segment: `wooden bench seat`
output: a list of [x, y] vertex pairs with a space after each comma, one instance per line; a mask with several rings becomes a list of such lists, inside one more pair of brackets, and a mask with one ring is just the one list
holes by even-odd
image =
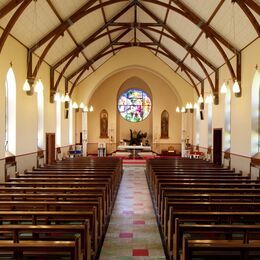
[[239, 240], [239, 242], [243, 241], [243, 243], [248, 243], [250, 241], [258, 239], [260, 243], [260, 225], [240, 225], [242, 224], [236, 225], [237, 224], [227, 225], [228, 224], [223, 225], [219, 224], [220, 225], [186, 224], [182, 224], [177, 218], [175, 221], [175, 230], [173, 247], [174, 259], [179, 260], [180, 258], [180, 252], [182, 249], [182, 239], [184, 235], [189, 235], [189, 239], [208, 239], [214, 237], [214, 239], [220, 239]]
[[[34, 239], [34, 241], [42, 240], [43, 241], [55, 241], [60, 240], [60, 233], [67, 236], [61, 240], [63, 241], [69, 239], [68, 234], [74, 240], [75, 235], [80, 234], [80, 243], [82, 252], [85, 260], [91, 260], [91, 244], [89, 226], [89, 220], [85, 220], [84, 225], [41, 225], [25, 225], [27, 224], [19, 225], [0, 225], [0, 231], [1, 241], [5, 241], [11, 237], [14, 243], [19, 243], [28, 242], [28, 240]], [[22, 235], [27, 235], [26, 238]], [[30, 235], [28, 238], [28, 232]]]
[[251, 253], [254, 257], [258, 257], [259, 260], [260, 254], [260, 241], [255, 241], [247, 243], [243, 243], [243, 241], [225, 240], [190, 240], [188, 237], [184, 236], [183, 240], [183, 260], [190, 260], [194, 256], [198, 257], [202, 257], [204, 259], [209, 259], [215, 256], [225, 256], [230, 257], [235, 256], [239, 259], [245, 259], [243, 260], [249, 259], [248, 256]]
[[[48, 257], [55, 256], [58, 258], [58, 256], [71, 256], [71, 259], [76, 260], [82, 260], [83, 258], [80, 248], [79, 238], [77, 237], [74, 242], [70, 241], [34, 241], [36, 240], [30, 241], [22, 241], [19, 243], [15, 243], [12, 241], [0, 241], [0, 250], [1, 254], [8, 255], [15, 253], [17, 259], [21, 259], [22, 255], [34, 255], [32, 256], [40, 255], [44, 255]], [[17, 254], [20, 256], [17, 258]]]

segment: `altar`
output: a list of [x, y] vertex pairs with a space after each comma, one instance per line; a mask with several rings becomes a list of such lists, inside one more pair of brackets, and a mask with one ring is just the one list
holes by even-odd
[[151, 151], [151, 146], [134, 145], [120, 145], [116, 148], [119, 150], [123, 151], [127, 151], [131, 152], [131, 154], [133, 158], [137, 157], [138, 154], [136, 153], [139, 151]]

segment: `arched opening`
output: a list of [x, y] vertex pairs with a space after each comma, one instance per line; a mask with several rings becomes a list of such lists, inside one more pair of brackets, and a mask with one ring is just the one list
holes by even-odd
[[224, 111], [225, 115], [224, 120], [225, 120], [224, 125], [225, 129], [224, 130], [224, 151], [230, 149], [231, 145], [231, 92], [229, 88], [228, 87], [225, 97], [225, 106]]
[[117, 105], [118, 109], [117, 116], [117, 144], [121, 140], [127, 139], [128, 141], [130, 138], [130, 130], [143, 133], [147, 133], [147, 139], [149, 143], [152, 143], [153, 138], [153, 134], [152, 103], [152, 96], [151, 91], [148, 85], [141, 79], [137, 77], [133, 77], [126, 80], [120, 87], [118, 91], [117, 100]]
[[5, 83], [5, 149], [6, 155], [7, 157], [10, 153], [14, 155], [16, 154], [16, 81], [13, 69], [10, 67], [7, 73]]
[[37, 140], [37, 144], [38, 148], [43, 149], [44, 149], [44, 99], [43, 88], [39, 88], [37, 92], [37, 100], [38, 118], [38, 123]]
[[253, 80], [252, 85], [252, 104], [251, 117], [252, 121], [251, 136], [251, 154], [252, 156], [260, 152], [260, 118], [259, 120], [260, 114], [260, 74], [259, 70], [256, 70]]

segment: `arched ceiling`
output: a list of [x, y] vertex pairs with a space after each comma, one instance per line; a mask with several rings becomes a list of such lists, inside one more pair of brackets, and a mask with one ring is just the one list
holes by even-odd
[[[0, 52], [4, 45], [7, 37], [10, 33], [28, 48], [28, 77], [32, 81], [36, 78], [42, 62], [46, 61], [51, 67], [51, 92], [54, 93], [62, 76], [66, 77], [66, 82], [72, 82], [72, 88], [66, 90], [71, 93], [76, 85], [123, 48], [138, 46], [149, 49], [152, 53], [169, 65], [176, 72], [198, 90], [197, 85], [207, 78], [214, 94], [218, 93], [218, 69], [222, 64], [227, 63], [231, 78], [239, 80], [241, 76], [240, 59], [240, 51], [260, 36], [260, 0], [135, 0], [129, 1], [123, 0], [0, 0], [0, 25], [3, 30], [0, 40]], [[33, 67], [32, 58], [33, 52], [40, 57], [38, 63]], [[237, 65], [234, 69], [229, 61], [233, 56], [237, 57]], [[58, 79], [54, 81], [54, 71], [60, 72]], [[211, 80], [210, 74], [215, 74], [215, 80]]]

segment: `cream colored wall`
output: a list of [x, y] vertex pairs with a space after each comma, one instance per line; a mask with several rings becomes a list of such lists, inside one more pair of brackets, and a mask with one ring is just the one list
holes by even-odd
[[[16, 138], [17, 142], [16, 147], [17, 163], [19, 171], [23, 171], [27, 168], [31, 168], [36, 165], [37, 139], [37, 97], [35, 93], [33, 96], [28, 96], [22, 89], [27, 73], [27, 49], [20, 43], [12, 37], [8, 37], [6, 42], [0, 55], [0, 85], [2, 86], [0, 92], [0, 119], [2, 123], [0, 125], [0, 159], [5, 157], [4, 141], [5, 139], [4, 134], [5, 130], [4, 126], [5, 106], [4, 108], [5, 96], [5, 78], [11, 62], [12, 62], [16, 80], [17, 88], [17, 102], [16, 113], [17, 113]], [[55, 132], [55, 104], [51, 104], [49, 101], [50, 71], [49, 73], [50, 67], [45, 63], [43, 63], [37, 76], [42, 80], [44, 87], [44, 132]], [[62, 119], [62, 145], [64, 146], [68, 145], [68, 125], [67, 120], [64, 119], [64, 112], [63, 110]], [[4, 160], [0, 160], [0, 179], [4, 176]], [[62, 81], [59, 87], [64, 89], [64, 82]], [[36, 61], [34, 56], [34, 65]]]
[[82, 100], [82, 97], [87, 98], [86, 102], [88, 103], [89, 100], [97, 87], [108, 78], [114, 74], [118, 73], [120, 71], [127, 70], [130, 68], [138, 68], [149, 71], [156, 75], [166, 82], [175, 94], [179, 102], [178, 106], [183, 105], [193, 100], [193, 88], [177, 74], [165, 63], [156, 57], [153, 53], [148, 50], [144, 48], [138, 47], [132, 47], [124, 49], [119, 52], [105, 63], [94, 73], [89, 76], [85, 79], [75, 88], [73, 95], [79, 102]]
[[[130, 140], [130, 129], [137, 131], [141, 131], [142, 133], [146, 133], [150, 143], [152, 142], [153, 131], [153, 127], [152, 120], [153, 108], [150, 113], [146, 119], [140, 122], [133, 123], [126, 120], [121, 116], [120, 117], [120, 113], [116, 110], [117, 120], [117, 142], [118, 144], [119, 140], [125, 139]], [[136, 77], [132, 77], [132, 78], [127, 79], [122, 85], [118, 91], [118, 96], [117, 94], [116, 100], [118, 100], [121, 94], [131, 88], [135, 88], [144, 90], [147, 93], [151, 100], [153, 105], [153, 97], [151, 91], [151, 90], [145, 81], [144, 81], [140, 78]]]
[[[129, 139], [129, 129], [146, 131], [153, 134], [153, 143], [181, 143], [181, 114], [175, 112], [176, 106], [179, 104], [177, 98], [172, 90], [167, 83], [157, 76], [152, 73], [142, 69], [127, 69], [129, 70], [124, 70], [108, 78], [100, 85], [91, 98], [89, 104], [94, 106], [94, 113], [88, 113], [88, 118], [89, 148], [93, 143], [102, 142], [109, 142], [109, 139], [99, 139], [100, 129], [99, 117], [101, 109], [107, 109], [109, 120], [108, 125], [108, 129], [114, 129], [114, 139], [117, 135], [117, 142], [123, 138]], [[145, 88], [149, 87], [151, 92], [152, 102], [152, 121], [153, 125], [150, 126], [149, 118], [142, 123], [129, 123], [122, 119], [117, 110], [117, 105], [118, 89], [130, 78], [134, 77], [133, 81], [130, 80], [125, 86], [125, 88], [132, 87], [141, 87], [142, 81], [147, 85]], [[164, 109], [168, 111], [170, 116], [169, 119], [169, 139], [160, 139], [160, 131], [161, 113]], [[120, 134], [116, 132], [117, 130], [116, 123], [118, 118], [120, 125]], [[133, 86], [134, 83], [140, 84], [137, 86]], [[81, 97], [85, 98], [82, 92]], [[153, 127], [149, 131], [148, 127]], [[91, 149], [90, 154], [94, 151]], [[136, 80], [136, 78], [143, 80]]]
[[[241, 84], [242, 88], [242, 96], [238, 98], [232, 92], [231, 103], [231, 167], [249, 173], [249, 165], [251, 154], [251, 91], [254, 73], [255, 73], [255, 66], [260, 64], [260, 39], [258, 39], [242, 51], [242, 80]], [[213, 116], [212, 129], [217, 128], [223, 128], [223, 152], [224, 150], [224, 125], [225, 119], [224, 115], [225, 107], [225, 95], [219, 93], [219, 105], [213, 105]], [[201, 121], [200, 126], [201, 127], [200, 134], [200, 147], [205, 147], [207, 135], [206, 113], [205, 109], [204, 116], [204, 122]], [[226, 64], [219, 69], [219, 78], [220, 88], [224, 80], [232, 78], [231, 77]], [[233, 57], [231, 62], [235, 71], [236, 68], [236, 61]]]

